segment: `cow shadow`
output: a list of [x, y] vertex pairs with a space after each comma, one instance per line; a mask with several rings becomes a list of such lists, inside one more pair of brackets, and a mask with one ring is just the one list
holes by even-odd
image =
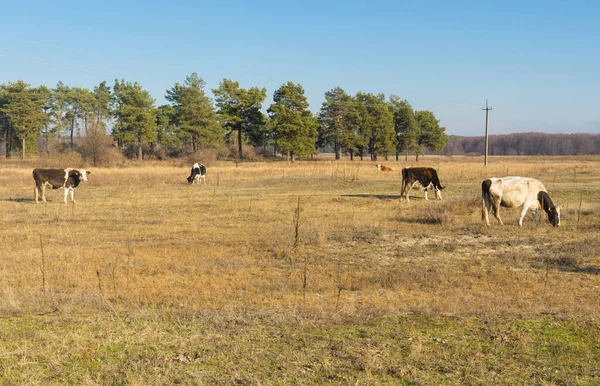
[[591, 274], [596, 275], [600, 275], [600, 267], [590, 266], [586, 266], [566, 265], [560, 265], [556, 268], [563, 272], [578, 273]]
[[26, 202], [34, 202], [32, 198], [2, 198], [4, 199], [0, 199], [0, 201], [11, 202], [17, 202], [21, 203]]
[[399, 199], [401, 195], [388, 195], [368, 194], [344, 194], [340, 195], [343, 197], [360, 198], [376, 198], [380, 200], [390, 200]]

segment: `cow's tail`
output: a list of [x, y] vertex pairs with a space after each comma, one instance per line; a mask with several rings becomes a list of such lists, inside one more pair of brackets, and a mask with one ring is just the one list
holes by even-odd
[[[406, 186], [408, 183], [408, 168], [404, 167], [401, 172], [402, 179], [402, 183], [401, 186], [402, 186], [400, 198], [402, 198], [402, 196], [405, 192]], [[409, 192], [405, 193], [408, 194], [408, 193]]]
[[35, 202], [37, 203], [38, 201], [38, 196], [39, 192], [38, 192], [37, 173], [37, 169], [35, 169], [32, 171], [32, 175], [34, 179], [34, 192], [33, 197]]
[[482, 182], [482, 220], [486, 220], [487, 221], [489, 215], [488, 210], [488, 209], [491, 205], [491, 203], [489, 191], [491, 187], [492, 182], [488, 179], [487, 179]]

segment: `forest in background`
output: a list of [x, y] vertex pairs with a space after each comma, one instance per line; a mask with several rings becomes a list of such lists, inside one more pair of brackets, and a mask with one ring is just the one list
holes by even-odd
[[[533, 132], [517, 133], [501, 135], [490, 135], [489, 140], [489, 154], [499, 156], [554, 155], [585, 155], [600, 154], [600, 134], [581, 133], [571, 134], [552, 134]], [[472, 137], [464, 137], [450, 136], [447, 144], [440, 154], [447, 155], [480, 155], [484, 153], [484, 136]]]
[[205, 81], [194, 72], [181, 83], [177, 82], [166, 91], [165, 99], [170, 103], [157, 106], [153, 97], [139, 83], [116, 79], [112, 87], [104, 81], [92, 89], [68, 86], [60, 82], [53, 89], [46, 86], [34, 87], [22, 80], [0, 84], [0, 153], [6, 157], [19, 156], [24, 159], [27, 154], [43, 154], [77, 152], [88, 162], [97, 165], [106, 164], [106, 153], [111, 152], [140, 160], [180, 157], [202, 151], [218, 152], [220, 158], [251, 159], [256, 149], [269, 156], [280, 156], [288, 160], [311, 158], [321, 150], [332, 151], [338, 160], [346, 153], [350, 158], [366, 156], [375, 161], [379, 155], [386, 157], [413, 154], [417, 156], [426, 150], [441, 151], [447, 143], [445, 131], [431, 110], [414, 111], [408, 101], [397, 96], [360, 92], [352, 96], [338, 86], [325, 93], [325, 100], [316, 114], [311, 111], [302, 85], [289, 81], [274, 91], [272, 104], [263, 107], [267, 94], [265, 87], [241, 88], [238, 82], [225, 78], [213, 92], [213, 100], [205, 90]]

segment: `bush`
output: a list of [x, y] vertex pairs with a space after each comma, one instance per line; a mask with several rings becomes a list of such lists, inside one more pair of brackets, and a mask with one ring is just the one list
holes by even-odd
[[100, 130], [90, 130], [85, 137], [82, 138], [77, 149], [81, 154], [84, 160], [94, 166], [107, 166], [108, 163], [114, 162], [115, 156], [114, 151], [110, 151], [114, 148], [112, 139], [106, 134]]
[[218, 149], [210, 148], [206, 148], [196, 151], [198, 152], [188, 154], [185, 159], [189, 165], [191, 165], [196, 162], [202, 163], [206, 166], [210, 166], [215, 164], [221, 154]]

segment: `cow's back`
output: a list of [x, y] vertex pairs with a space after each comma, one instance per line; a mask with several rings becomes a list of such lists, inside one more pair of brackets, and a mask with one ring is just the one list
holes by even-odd
[[540, 181], [532, 178], [512, 176], [507, 177], [497, 178], [490, 178], [491, 184], [489, 190], [490, 194], [502, 197], [501, 201], [501, 205], [510, 208], [519, 207], [527, 202], [531, 205], [534, 205], [537, 201], [537, 196], [540, 191], [546, 191], [545, 187]]
[[53, 189], [57, 189], [64, 186], [66, 178], [66, 173], [65, 169], [47, 169], [37, 168], [32, 171], [32, 174], [36, 184], [38, 187], [46, 183], [51, 185]]

